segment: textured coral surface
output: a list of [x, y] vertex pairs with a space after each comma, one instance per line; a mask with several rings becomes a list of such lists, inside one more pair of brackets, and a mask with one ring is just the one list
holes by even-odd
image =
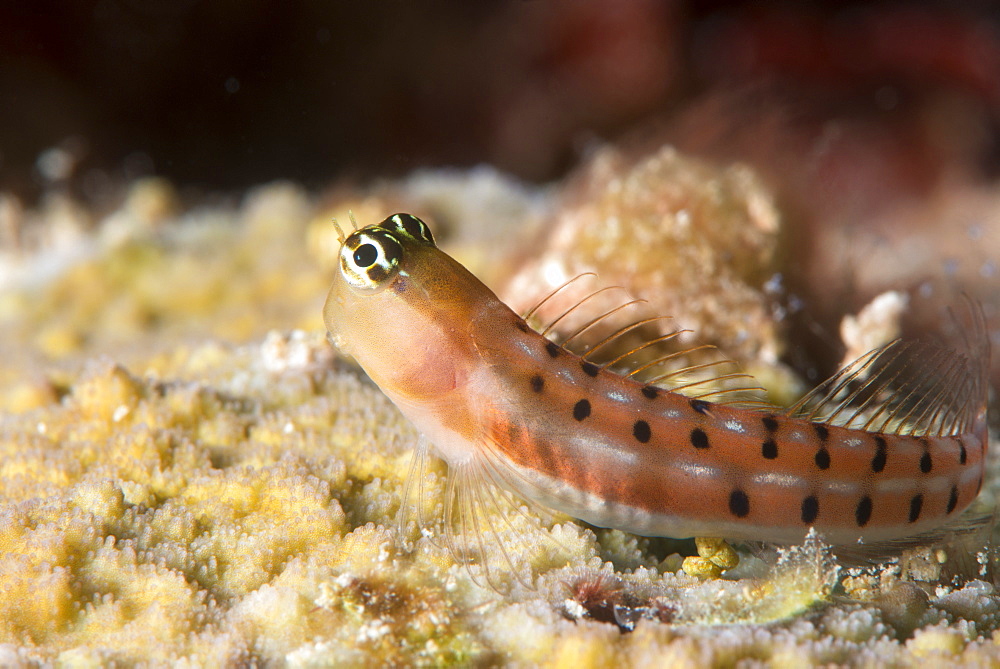
[[[352, 207], [364, 223], [395, 208], [448, 211], [453, 251], [473, 265], [490, 257], [474, 240], [507, 238], [480, 217], [475, 205], [487, 191], [510, 212], [534, 211], [541, 196], [480, 173], [415, 177], [376, 196], [346, 196], [325, 207], [290, 185], [272, 185], [249, 195], [242, 204], [180, 210], [167, 183], [137, 183], [123, 207], [102, 219], [67, 202], [24, 214], [22, 245], [5, 247], [0, 287], [0, 409], [0, 665], [136, 663], [238, 666], [258, 663], [295, 666], [537, 664], [560, 666], [894, 665], [1000, 663], [994, 636], [1000, 623], [1000, 600], [977, 558], [977, 546], [912, 552], [903, 560], [853, 572], [835, 560], [818, 540], [790, 550], [749, 547], [740, 566], [721, 581], [699, 581], [678, 570], [687, 545], [582, 526], [566, 518], [536, 520], [532, 512], [513, 514], [509, 555], [532, 587], [500, 570], [500, 595], [475, 571], [458, 564], [431, 528], [404, 548], [393, 528], [417, 435], [362, 373], [328, 347], [319, 317], [334, 252], [329, 217]], [[441, 464], [432, 464], [416, 500], [425, 516], [435, 515], [446, 476]], [[717, 176], [734, 180], [740, 193], [750, 177], [736, 171]], [[462, 199], [472, 183], [481, 185], [476, 198]]]

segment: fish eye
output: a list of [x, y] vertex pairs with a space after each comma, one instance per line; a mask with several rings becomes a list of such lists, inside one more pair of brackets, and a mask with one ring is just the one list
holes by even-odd
[[397, 213], [387, 218], [380, 223], [379, 227], [387, 229], [401, 236], [410, 238], [418, 242], [433, 245], [435, 244], [433, 236], [428, 226], [420, 219], [408, 213]]
[[385, 286], [398, 270], [398, 266], [403, 254], [402, 244], [388, 231], [374, 226], [355, 231], [344, 242], [340, 256], [340, 267], [342, 275], [351, 286], [360, 290], [375, 290]]
[[354, 251], [353, 258], [356, 265], [360, 268], [367, 268], [374, 264], [378, 258], [378, 250], [373, 244], [365, 243], [360, 246]]

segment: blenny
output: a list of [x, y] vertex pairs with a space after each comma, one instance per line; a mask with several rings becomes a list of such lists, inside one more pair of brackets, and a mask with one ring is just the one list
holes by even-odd
[[323, 311], [332, 342], [355, 361], [427, 438], [450, 468], [446, 517], [483, 537], [475, 507], [496, 501], [497, 489], [596, 525], [648, 536], [716, 538], [798, 543], [812, 527], [831, 544], [891, 540], [923, 533], [949, 522], [971, 503], [982, 487], [987, 443], [986, 401], [989, 348], [982, 311], [974, 306], [963, 351], [899, 340], [865, 355], [790, 409], [740, 406], [674, 387], [639, 381], [639, 376], [575, 353], [533, 329], [469, 271], [437, 247], [426, 223], [404, 212], [341, 236], [339, 267]]

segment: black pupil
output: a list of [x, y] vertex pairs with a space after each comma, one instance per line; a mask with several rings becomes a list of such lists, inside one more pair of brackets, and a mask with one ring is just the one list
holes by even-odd
[[367, 268], [374, 264], [378, 256], [378, 252], [376, 248], [373, 244], [367, 243], [358, 247], [353, 254], [353, 258], [356, 264], [362, 268]]

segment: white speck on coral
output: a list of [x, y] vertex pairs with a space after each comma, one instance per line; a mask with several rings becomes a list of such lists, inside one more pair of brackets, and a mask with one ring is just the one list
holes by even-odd
[[386, 623], [379, 621], [372, 621], [374, 622], [363, 624], [359, 629], [357, 635], [357, 639], [359, 643], [376, 640], [390, 633], [391, 629]]
[[286, 434], [292, 434], [295, 430], [295, 425], [290, 421], [286, 422], [283, 428], [283, 432]]
[[676, 222], [679, 228], [684, 229], [690, 227], [691, 220], [691, 216], [687, 209], [681, 209], [676, 212], [675, 217]]
[[842, 364], [846, 364], [874, 349], [884, 345], [900, 336], [899, 320], [909, 304], [909, 296], [901, 291], [886, 291], [873, 299], [855, 315], [848, 315], [843, 318], [840, 327], [841, 338], [847, 347]]
[[301, 330], [294, 330], [286, 335], [275, 330], [268, 333], [260, 347], [260, 358], [262, 365], [266, 371], [277, 374], [293, 371], [308, 370], [324, 364], [324, 357], [330, 354], [328, 347], [317, 346], [307, 333]]
[[778, 272], [771, 275], [771, 277], [764, 283], [763, 288], [766, 293], [776, 295], [783, 294], [784, 290], [783, 284], [784, 280], [783, 273]]
[[41, 422], [37, 423], [36, 428], [37, 432], [42, 435], [46, 434], [47, 430], [47, 426], [45, 422]]
[[123, 420], [127, 416], [130, 411], [129, 407], [125, 405], [119, 405], [113, 413], [112, 418], [113, 422], [117, 423]]
[[567, 613], [569, 615], [575, 619], [583, 618], [586, 614], [586, 609], [581, 603], [573, 599], [566, 599], [564, 602], [564, 606]]

